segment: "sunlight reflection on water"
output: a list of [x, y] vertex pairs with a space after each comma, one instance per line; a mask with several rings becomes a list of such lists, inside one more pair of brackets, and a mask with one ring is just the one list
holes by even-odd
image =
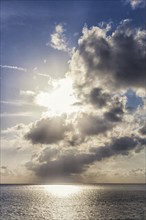
[[145, 210], [145, 204], [146, 198], [145, 187], [140, 185], [23, 185], [16, 185], [12, 186], [4, 185], [1, 188], [1, 197], [0, 201], [1, 205], [1, 215], [0, 219], [5, 220], [127, 220], [144, 220]]
[[54, 195], [54, 196], [61, 197], [67, 197], [74, 194], [78, 193], [81, 189], [81, 187], [76, 185], [44, 185], [44, 190]]

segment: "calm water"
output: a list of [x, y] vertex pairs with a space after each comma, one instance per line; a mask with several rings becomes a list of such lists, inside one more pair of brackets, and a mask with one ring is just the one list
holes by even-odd
[[145, 204], [146, 200], [145, 185], [79, 185], [62, 185], [56, 186], [52, 185], [44, 186], [23, 186], [17, 185], [13, 186], [7, 185], [1, 185], [1, 215], [0, 219], [5, 220], [73, 220], [138, 220], [142, 220], [146, 219]]

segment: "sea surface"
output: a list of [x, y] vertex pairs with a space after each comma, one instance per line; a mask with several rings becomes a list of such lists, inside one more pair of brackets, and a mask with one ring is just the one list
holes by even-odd
[[114, 185], [109, 185], [1, 185], [0, 199], [1, 205], [1, 212], [0, 219], [3, 220], [146, 220], [146, 212], [145, 208], [146, 204], [146, 190], [145, 185]]

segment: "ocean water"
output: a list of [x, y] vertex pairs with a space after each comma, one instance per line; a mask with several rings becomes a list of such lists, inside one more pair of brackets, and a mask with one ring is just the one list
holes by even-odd
[[3, 220], [146, 220], [146, 212], [145, 208], [146, 204], [146, 189], [144, 185], [1, 185], [0, 199], [1, 205], [1, 212], [0, 219]]

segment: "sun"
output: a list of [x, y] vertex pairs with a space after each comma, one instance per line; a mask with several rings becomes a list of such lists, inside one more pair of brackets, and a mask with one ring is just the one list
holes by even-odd
[[55, 114], [70, 113], [74, 112], [78, 110], [77, 106], [75, 106], [75, 104], [77, 101], [77, 100], [74, 95], [73, 90], [72, 80], [65, 78], [63, 79], [57, 80], [53, 82], [52, 83], [52, 90], [49, 92], [40, 92], [37, 96], [35, 100], [36, 104], [40, 105], [41, 106], [47, 107], [49, 113]]

